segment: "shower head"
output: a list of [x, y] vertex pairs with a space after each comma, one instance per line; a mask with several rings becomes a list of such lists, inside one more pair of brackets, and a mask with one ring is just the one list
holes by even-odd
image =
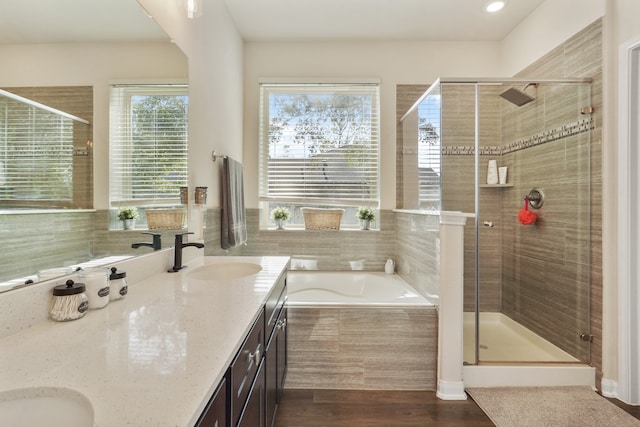
[[[501, 97], [517, 106], [522, 106], [536, 99], [519, 90], [514, 88], [510, 88], [500, 94]], [[523, 90], [526, 90], [530, 86], [537, 86], [536, 82], [527, 84]]]

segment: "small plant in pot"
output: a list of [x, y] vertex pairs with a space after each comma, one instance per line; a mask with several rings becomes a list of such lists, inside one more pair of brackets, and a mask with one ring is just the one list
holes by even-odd
[[271, 217], [274, 221], [276, 225], [276, 229], [284, 229], [284, 223], [290, 218], [290, 214], [289, 210], [285, 207], [277, 207], [271, 211]]
[[133, 229], [135, 225], [135, 221], [139, 215], [136, 207], [124, 207], [119, 209], [118, 216], [119, 220], [123, 221], [123, 225], [125, 230], [129, 230]]
[[370, 230], [370, 225], [375, 219], [375, 215], [374, 211], [370, 208], [366, 207], [362, 207], [358, 209], [357, 216], [360, 221], [360, 228], [363, 230]]

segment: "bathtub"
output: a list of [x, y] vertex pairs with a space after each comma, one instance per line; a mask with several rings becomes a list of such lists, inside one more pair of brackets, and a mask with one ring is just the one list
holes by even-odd
[[288, 302], [290, 306], [429, 306], [433, 305], [422, 296], [397, 274], [389, 275], [382, 272], [352, 271], [341, 272], [309, 271], [290, 271], [287, 278]]
[[315, 271], [289, 271], [287, 278], [287, 294], [288, 372], [284, 388], [297, 389], [415, 390], [436, 390], [437, 320], [436, 308], [397, 275], [362, 271], [329, 272]]

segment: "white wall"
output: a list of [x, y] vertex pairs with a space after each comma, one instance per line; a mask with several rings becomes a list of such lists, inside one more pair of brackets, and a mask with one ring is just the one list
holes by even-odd
[[187, 62], [185, 56], [175, 45], [168, 43], [137, 43], [92, 44], [75, 43], [71, 44], [46, 44], [0, 45], [0, 58], [3, 58], [0, 70], [0, 85], [6, 87], [17, 86], [94, 86], [94, 116], [92, 120], [94, 131], [94, 207], [98, 209], [106, 209], [108, 205], [109, 150], [108, 145], [109, 81], [131, 81], [177, 79], [185, 81], [187, 74]]
[[211, 159], [211, 151], [215, 149], [219, 153], [228, 155], [243, 162], [242, 132], [243, 112], [243, 42], [222, 0], [203, 0], [203, 16], [192, 20], [187, 18], [184, 10], [180, 8], [180, 2], [173, 0], [138, 0], [144, 7], [187, 55], [189, 67], [189, 169], [190, 190], [197, 186], [209, 186], [207, 202], [208, 207], [220, 207], [220, 171], [221, 161], [213, 163]]
[[[627, 196], [621, 194], [616, 177], [618, 166], [618, 146], [626, 143], [618, 133], [618, 106], [621, 99], [626, 99], [626, 94], [618, 93], [619, 81], [620, 47], [628, 42], [640, 40], [640, 26], [637, 21], [640, 14], [640, 3], [636, 0], [608, 0], [607, 15], [608, 30], [606, 34], [605, 73], [605, 105], [606, 113], [604, 118], [605, 130], [605, 140], [610, 143], [603, 145], [603, 203], [604, 207], [603, 218], [603, 270], [604, 278], [603, 301], [603, 347], [619, 349], [618, 341], [629, 339], [618, 335], [618, 313], [622, 311], [618, 306], [618, 288], [624, 295], [633, 286], [639, 286], [631, 283], [619, 284], [617, 275], [618, 247], [617, 233], [629, 234], [630, 230], [617, 230], [624, 225], [618, 222], [618, 198]], [[617, 351], [607, 351], [603, 356], [603, 392], [612, 397], [618, 396], [617, 382], [622, 376], [628, 384], [631, 372], [624, 371], [630, 366], [619, 366], [617, 362], [619, 355]], [[621, 390], [623, 400], [629, 398], [629, 389]], [[638, 361], [635, 362], [636, 373], [638, 368]], [[605, 384], [611, 388], [605, 390]]]
[[546, 0], [514, 29], [501, 43], [501, 63], [502, 75], [509, 76], [514, 75], [584, 28], [588, 25], [604, 15], [607, 0]]
[[396, 132], [395, 89], [397, 84], [428, 84], [440, 77], [492, 77], [498, 74], [498, 44], [489, 42], [363, 42], [302, 42], [298, 43], [246, 43], [244, 61], [244, 157], [247, 207], [258, 207], [258, 122], [259, 78], [329, 79], [341, 79], [375, 78], [381, 80], [381, 196], [383, 209], [395, 209], [395, 164]]

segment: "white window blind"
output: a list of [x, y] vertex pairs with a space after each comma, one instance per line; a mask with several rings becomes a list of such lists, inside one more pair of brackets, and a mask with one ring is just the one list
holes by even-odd
[[130, 205], [135, 206], [169, 204], [179, 203], [179, 187], [188, 185], [187, 157], [188, 141], [188, 98], [186, 85], [116, 85], [111, 87], [110, 102], [110, 198], [112, 206]]
[[379, 86], [375, 84], [261, 84], [260, 109], [260, 200], [265, 201], [331, 206], [379, 206], [379, 153], [380, 149], [379, 118]]
[[418, 144], [419, 198], [420, 206], [424, 208], [440, 208], [440, 202], [441, 153], [440, 126], [440, 113], [441, 107], [439, 93], [428, 97], [418, 106]]
[[7, 201], [68, 201], [73, 199], [73, 135], [74, 123], [71, 119], [36, 106], [0, 95], [0, 199]]

